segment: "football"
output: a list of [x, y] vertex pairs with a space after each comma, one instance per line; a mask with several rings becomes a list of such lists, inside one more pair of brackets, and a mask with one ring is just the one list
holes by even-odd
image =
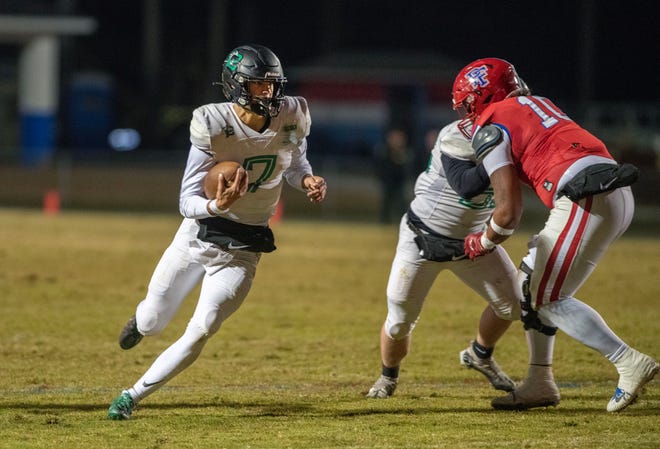
[[204, 189], [206, 197], [210, 199], [216, 197], [217, 187], [218, 175], [222, 173], [225, 179], [225, 185], [230, 186], [234, 179], [237, 169], [242, 166], [240, 163], [233, 161], [220, 161], [209, 170], [204, 180]]

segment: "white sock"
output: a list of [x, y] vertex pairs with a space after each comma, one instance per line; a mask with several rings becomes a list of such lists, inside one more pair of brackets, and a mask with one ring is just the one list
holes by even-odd
[[554, 344], [555, 336], [549, 336], [532, 329], [525, 332], [529, 351], [529, 361], [530, 365], [541, 365], [550, 366], [552, 365]]
[[136, 403], [154, 392], [163, 386], [171, 379], [193, 363], [197, 358], [201, 352], [208, 338], [199, 328], [190, 323], [181, 337], [161, 354], [153, 363], [144, 375], [129, 389], [129, 393]]
[[598, 351], [605, 357], [620, 356], [618, 352], [625, 343], [611, 330], [598, 312], [578, 299], [570, 297], [554, 302], [539, 308], [538, 312], [540, 316], [551, 322], [566, 334], [587, 346]]
[[627, 351], [627, 350], [631, 349], [628, 345], [624, 344], [622, 344], [617, 350], [610, 354], [605, 355], [611, 362], [616, 364]]

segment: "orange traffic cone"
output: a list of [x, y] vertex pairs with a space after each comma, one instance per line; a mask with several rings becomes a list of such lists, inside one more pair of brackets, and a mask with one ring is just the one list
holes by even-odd
[[56, 215], [60, 212], [61, 202], [59, 191], [56, 189], [52, 189], [47, 191], [44, 195], [43, 202], [43, 212], [48, 215]]

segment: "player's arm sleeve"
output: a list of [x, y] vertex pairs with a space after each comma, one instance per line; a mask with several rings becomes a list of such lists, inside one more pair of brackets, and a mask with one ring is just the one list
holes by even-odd
[[189, 218], [205, 218], [211, 216], [207, 209], [208, 200], [204, 192], [204, 178], [215, 162], [214, 152], [211, 148], [211, 121], [208, 109], [203, 106], [194, 110], [190, 125], [190, 137], [191, 145], [181, 184], [179, 199], [179, 210], [182, 216]]
[[211, 149], [210, 128], [210, 120], [207, 109], [201, 107], [194, 110], [190, 125], [190, 135], [191, 145], [181, 184], [179, 199], [179, 210], [182, 216], [189, 218], [205, 218], [211, 216], [207, 209], [208, 200], [204, 192], [204, 178], [214, 163], [214, 154]]
[[307, 159], [306, 152], [307, 143], [305, 139], [294, 152], [292, 156], [292, 161], [290, 166], [284, 174], [284, 176], [288, 184], [300, 191], [305, 191], [302, 185], [302, 181], [304, 177], [313, 175], [313, 171], [311, 165]]
[[480, 194], [489, 187], [490, 181], [483, 164], [476, 165], [471, 161], [452, 157], [445, 153], [441, 153], [441, 160], [448, 183], [457, 194], [464, 198], [471, 198]]
[[304, 177], [313, 175], [312, 167], [307, 158], [307, 136], [309, 135], [311, 127], [311, 119], [306, 100], [302, 97], [293, 97], [295, 111], [300, 128], [296, 134], [298, 141], [297, 148], [293, 150], [291, 164], [284, 174], [287, 183], [299, 191], [304, 191], [302, 181]]
[[179, 210], [182, 216], [196, 219], [210, 217], [207, 207], [208, 200], [205, 195], [203, 187], [204, 185], [204, 178], [214, 163], [213, 157], [192, 144], [189, 154], [186, 166], [182, 180], [179, 198]]

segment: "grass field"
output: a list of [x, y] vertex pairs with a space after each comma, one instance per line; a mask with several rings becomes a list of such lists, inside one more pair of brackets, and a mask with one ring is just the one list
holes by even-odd
[[[28, 210], [0, 209], [0, 286], [0, 448], [464, 448], [660, 448], [660, 384], [652, 380], [640, 401], [621, 414], [606, 414], [605, 406], [616, 385], [617, 373], [601, 356], [560, 333], [557, 338], [554, 370], [563, 398], [558, 407], [520, 412], [500, 412], [490, 409], [490, 400], [497, 394], [478, 373], [459, 367], [458, 354], [473, 336], [484, 303], [449, 273], [441, 274], [432, 290], [413, 338], [413, 350], [402, 366], [400, 384], [394, 398], [368, 401], [363, 396], [379, 374], [378, 333], [386, 312], [384, 291], [397, 236], [395, 227], [366, 224], [284, 221], [275, 226], [278, 250], [262, 257], [253, 289], [245, 304], [207, 345], [198, 362], [138, 406], [130, 422], [107, 421], [107, 406], [120, 390], [133, 384], [158, 354], [181, 334], [196, 302], [196, 290], [164, 333], [147, 339], [131, 351], [121, 351], [117, 344], [117, 334], [144, 294], [151, 272], [180, 222], [178, 216], [66, 212], [54, 217]], [[660, 357], [660, 240], [628, 236], [615, 244], [578, 296], [598, 309], [611, 326], [626, 341], [643, 351]], [[521, 380], [526, 373], [527, 355], [521, 324], [515, 323], [495, 352], [499, 362], [514, 379]], [[516, 262], [522, 255], [527, 233], [520, 231], [505, 245]]]

